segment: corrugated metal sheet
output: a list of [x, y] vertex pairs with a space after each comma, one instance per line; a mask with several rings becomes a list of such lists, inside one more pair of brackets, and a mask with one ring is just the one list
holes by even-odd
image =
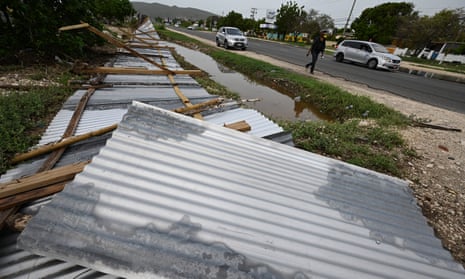
[[287, 146], [139, 103], [135, 103], [107, 144], [82, 173], [35, 216], [20, 237], [19, 246], [35, 253], [71, 262], [114, 275], [136, 278], [439, 278], [465, 278], [463, 267], [454, 261], [426, 223], [409, 190], [407, 182]]
[[[106, 148], [96, 157], [112, 135], [108, 134], [75, 144], [67, 149], [57, 167], [94, 158], [93, 162], [63, 194], [34, 221], [31, 231], [43, 231], [37, 239], [28, 232], [24, 241], [36, 251], [53, 257], [38, 256], [15, 247], [18, 234], [5, 231], [0, 234], [0, 278], [115, 278], [75, 264], [85, 264], [120, 276], [145, 274], [149, 277], [165, 275], [175, 278], [209, 277], [298, 278], [453, 278], [464, 278], [462, 269], [441, 246], [416, 206], [405, 182], [332, 160], [185, 117], [138, 104], [133, 109]], [[103, 82], [113, 84], [113, 88], [97, 90], [86, 108], [76, 134], [92, 131], [119, 122], [134, 99], [170, 110], [182, 106], [166, 76], [108, 75]], [[252, 134], [292, 145], [290, 135], [255, 111], [226, 106], [205, 112], [209, 123], [223, 124], [245, 120], [252, 125]], [[80, 90], [69, 99], [49, 127], [40, 144], [58, 140], [65, 129], [76, 105], [85, 91]], [[187, 75], [175, 75], [175, 81], [194, 104], [214, 99]], [[22, 164], [0, 177], [1, 183], [35, 172], [45, 160], [44, 156]], [[170, 69], [182, 69], [166, 49], [137, 49], [159, 63], [163, 60]], [[158, 68], [143, 60], [122, 54], [112, 63], [116, 67]], [[52, 197], [36, 200], [23, 209], [24, 213], [35, 215]], [[138, 29], [158, 39], [150, 21]], [[42, 238], [47, 238], [55, 245], [70, 244], [77, 250], [53, 246], [51, 251]], [[144, 34], [137, 35], [154, 44], [165, 45]], [[49, 231], [61, 236], [50, 239]], [[67, 263], [53, 258], [73, 259]], [[54, 216], [60, 216], [64, 221], [54, 220]], [[49, 211], [56, 215], [45, 216]]]
[[[178, 102], [178, 107], [182, 107], [184, 106], [175, 92], [172, 86], [145, 87], [141, 86], [139, 87], [117, 87], [97, 90], [90, 99], [86, 109], [106, 109], [114, 107], [127, 108], [133, 100], [138, 100], [143, 102], [147, 102], [155, 104], [158, 102], [167, 101], [174, 101]], [[215, 96], [211, 95], [201, 87], [180, 88], [187, 98], [192, 99], [192, 103], [195, 103], [196, 99], [203, 101], [206, 99], [211, 99]], [[79, 102], [85, 91], [77, 91], [64, 105], [64, 109], [73, 109]]]
[[[117, 86], [110, 88], [96, 90], [90, 99], [82, 116], [75, 134], [78, 135], [100, 129], [119, 122], [127, 111], [127, 107], [135, 100], [158, 106], [170, 110], [185, 106], [176, 94], [172, 86], [168, 84], [165, 76], [163, 76], [164, 83], [150, 86]], [[225, 111], [235, 107], [226, 106], [221, 108], [221, 113], [207, 115], [208, 121], [215, 123], [231, 123], [243, 120], [247, 120], [252, 129], [250, 133], [268, 136], [281, 132], [282, 128], [255, 111], [249, 109], [247, 114], [237, 112], [225, 115]], [[76, 107], [85, 93], [85, 90], [77, 90], [65, 103], [59, 112], [52, 121], [39, 142], [39, 146], [54, 142], [60, 139], [66, 129]], [[201, 103], [216, 98], [201, 87], [190, 76], [178, 76], [178, 81], [191, 79], [186, 86], [179, 86], [182, 93], [194, 104]], [[19, 177], [32, 174], [38, 169], [44, 160], [40, 158], [28, 163], [20, 165], [0, 177], [0, 182], [7, 182]], [[130, 82], [132, 77], [137, 81], [144, 83], [143, 76], [124, 75], [119, 78], [111, 78], [117, 82]], [[64, 155], [63, 162], [59, 162], [58, 166], [71, 162]], [[151, 80], [151, 76], [145, 76], [147, 80]], [[215, 119], [220, 117], [221, 121]], [[91, 152], [95, 154], [99, 152]]]
[[2, 232], [0, 235], [0, 278], [4, 279], [13, 278], [22, 279], [51, 278], [82, 279], [111, 279], [116, 277], [73, 264], [49, 258], [38, 256], [23, 250], [16, 248], [17, 233]]
[[[87, 161], [92, 159], [106, 143], [107, 139], [111, 137], [111, 133], [97, 137], [93, 137], [84, 141], [76, 143], [67, 148], [65, 152], [57, 163], [55, 167], [59, 167], [69, 165], [74, 163]], [[15, 179], [31, 175], [37, 172], [46, 159], [47, 154], [42, 156], [41, 156], [27, 162], [19, 165], [5, 173], [0, 179], [0, 183], [10, 182]]]
[[[75, 134], [78, 135], [86, 133], [100, 129], [120, 122], [123, 116], [127, 112], [127, 108], [125, 109], [112, 109], [103, 111], [97, 110], [85, 110], [80, 121]], [[51, 123], [39, 142], [39, 146], [45, 145], [60, 140], [68, 125], [73, 115], [74, 111], [71, 110], [61, 109]]]
[[246, 121], [252, 128], [248, 133], [255, 136], [262, 137], [269, 136], [270, 134], [274, 134], [283, 132], [282, 128], [270, 120], [265, 117], [260, 113], [254, 110], [250, 109], [237, 108], [235, 109], [217, 113], [210, 115], [205, 116], [204, 120], [218, 125], [231, 124], [231, 120], [237, 119], [241, 119]]
[[[128, 75], [107, 75], [103, 83], [112, 84], [113, 88], [99, 89], [95, 92], [85, 110], [77, 128], [76, 135], [96, 130], [120, 122], [133, 100], [138, 100], [164, 108], [169, 110], [184, 106], [175, 93], [167, 76]], [[61, 261], [46, 257], [38, 256], [17, 248], [16, 243], [17, 234], [5, 231], [0, 236], [0, 278], [114, 278], [108, 275]], [[95, 137], [73, 145], [68, 148], [55, 167], [59, 167], [77, 162], [90, 160], [97, 154], [111, 136], [111, 132], [103, 136]], [[61, 137], [66, 128], [79, 101], [86, 91], [78, 90], [64, 105], [62, 110], [57, 114], [39, 143], [41, 145], [56, 141]], [[173, 78], [181, 90], [190, 100], [194, 104], [204, 102], [216, 97], [208, 94], [194, 79], [186, 75], [177, 75]], [[0, 182], [7, 182], [17, 178], [33, 174], [37, 171], [45, 160], [46, 156], [42, 156], [19, 165], [0, 177]], [[247, 120], [254, 119], [253, 130], [269, 130], [263, 133], [271, 137], [280, 129], [277, 125], [262, 117], [260, 113], [254, 111]], [[140, 59], [121, 54], [112, 63], [114, 67], [134, 67], [150, 69], [158, 68]], [[146, 54], [156, 56], [161, 56], [168, 67], [174, 70], [182, 70], [167, 49], [157, 50], [136, 49]], [[35, 215], [43, 205], [48, 204], [53, 196], [34, 201], [22, 209], [23, 213]], [[229, 105], [205, 112], [210, 114], [209, 118], [215, 120], [214, 114], [238, 107]], [[232, 114], [230, 119], [222, 117], [227, 122], [234, 122], [242, 120], [243, 115]], [[153, 43], [164, 44], [151, 40], [148, 36], [140, 35]], [[153, 26], [147, 25], [145, 31], [153, 31]], [[151, 36], [159, 37], [155, 32]], [[157, 62], [161, 62], [160, 58], [155, 58]], [[280, 138], [276, 140], [286, 140]]]

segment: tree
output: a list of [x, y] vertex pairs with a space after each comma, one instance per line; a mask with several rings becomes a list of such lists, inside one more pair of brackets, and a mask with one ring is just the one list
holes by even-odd
[[243, 18], [242, 14], [238, 13], [237, 13], [234, 11], [230, 11], [227, 16], [219, 19], [218, 22], [218, 26], [231, 26], [236, 27], [242, 30], [243, 30], [244, 25]]
[[[90, 0], [69, 0], [65, 1], [37, 0], [2, 0], [0, 4], [0, 43], [0, 59], [6, 59], [15, 57], [15, 54], [26, 51], [42, 58], [52, 58], [58, 54], [65, 54], [72, 57], [78, 57], [83, 55], [83, 50], [86, 45], [93, 45], [102, 41], [99, 37], [85, 30], [58, 33], [58, 29], [63, 26], [78, 24], [82, 21], [86, 22], [94, 26], [98, 27], [103, 15], [99, 11], [96, 6], [98, 1]], [[127, 10], [126, 8], [115, 12], [114, 16], [120, 19]], [[114, 5], [111, 6], [117, 6], [125, 1], [119, 0], [111, 0]], [[112, 13], [106, 12], [107, 17]]]
[[244, 18], [242, 30], [247, 31], [254, 31], [258, 30], [259, 25], [258, 24], [255, 20], [250, 18], [246, 18], [245, 20]]
[[276, 22], [278, 34], [283, 35], [282, 37], [291, 32], [298, 32], [302, 28], [302, 24], [305, 22], [306, 12], [303, 10], [304, 6], [299, 7], [297, 3], [289, 0], [286, 4], [282, 4], [278, 11], [276, 18]]
[[418, 14], [413, 10], [415, 6], [411, 3], [401, 2], [403, 3], [385, 3], [372, 8], [365, 9], [359, 17], [355, 19], [351, 26], [351, 28], [355, 30], [355, 35], [358, 39], [365, 40], [372, 39], [383, 44], [390, 44], [395, 36], [400, 23], [404, 22], [405, 17], [413, 17]]
[[455, 10], [443, 10], [430, 17], [431, 16], [425, 16], [418, 18], [412, 18], [403, 22], [397, 32], [397, 36], [402, 46], [417, 49], [422, 48], [432, 42], [461, 41], [465, 41], [465, 13], [463, 9], [459, 9]]
[[431, 21], [432, 29], [430, 34], [432, 41], [437, 41], [441, 42], [446, 41], [458, 41], [462, 35], [463, 36], [465, 29], [465, 13], [463, 9], [451, 10], [444, 9], [438, 13], [431, 17]]
[[311, 9], [310, 9], [306, 17], [305, 21], [302, 25], [302, 31], [314, 35], [318, 34], [322, 29], [333, 29], [334, 27], [334, 20], [328, 15], [324, 14], [320, 14], [317, 10]]
[[97, 17], [105, 20], [108, 24], [116, 23], [118, 24], [124, 22], [126, 17], [134, 15], [136, 12], [129, 1], [130, 0], [95, 0], [95, 12], [97, 13]]

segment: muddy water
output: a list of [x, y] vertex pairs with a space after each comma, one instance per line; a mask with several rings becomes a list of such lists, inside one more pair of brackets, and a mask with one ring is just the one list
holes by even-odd
[[231, 91], [240, 95], [242, 99], [259, 99], [260, 101], [247, 103], [247, 107], [254, 109], [273, 119], [294, 121], [301, 120], [310, 120], [329, 119], [310, 104], [291, 97], [285, 94], [250, 80], [246, 77], [224, 66], [219, 64], [209, 56], [203, 53], [186, 48], [178, 45], [174, 45], [177, 53], [183, 56], [187, 62], [208, 73], [214, 81], [226, 87]]

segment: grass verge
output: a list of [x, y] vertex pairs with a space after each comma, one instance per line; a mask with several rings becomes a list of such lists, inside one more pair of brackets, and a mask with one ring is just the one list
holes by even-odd
[[[52, 78], [56, 85], [44, 87], [28, 87], [26, 92], [14, 89], [8, 89], [0, 91], [0, 174], [4, 173], [11, 166], [9, 161], [15, 154], [27, 151], [29, 147], [35, 145], [53, 117], [62, 106], [63, 102], [71, 95], [74, 90], [66, 86], [64, 86], [69, 78], [68, 74], [69, 70], [62, 69], [50, 72], [50, 68], [45, 68], [36, 66], [28, 69], [27, 76], [32, 80], [41, 80]], [[15, 71], [21, 71], [25, 68], [0, 67], [0, 73]]]
[[312, 104], [335, 121], [297, 122], [279, 122], [285, 129], [292, 132], [296, 146], [303, 149], [338, 159], [373, 170], [401, 177], [405, 176], [404, 167], [415, 154], [405, 143], [398, 130], [408, 126], [411, 120], [399, 112], [373, 101], [366, 97], [354, 95], [333, 85], [313, 79], [308, 76], [286, 70], [266, 62], [246, 57], [236, 53], [207, 45], [181, 34], [157, 27], [157, 31], [163, 39], [196, 49], [209, 55], [218, 62], [240, 72], [255, 81], [273, 88], [279, 91], [289, 93], [295, 97], [299, 96], [303, 100]]
[[423, 66], [424, 67], [436, 69], [439, 68], [439, 69], [447, 71], [456, 73], [465, 74], [465, 65], [463, 64], [455, 63], [443, 62], [445, 63], [440, 63], [440, 61], [435, 60], [431, 60], [420, 58], [414, 57], [404, 56], [401, 58], [405, 61], [406, 61], [419, 64]]

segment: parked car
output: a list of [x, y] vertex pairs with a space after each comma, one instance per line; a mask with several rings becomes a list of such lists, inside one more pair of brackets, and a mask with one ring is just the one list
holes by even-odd
[[216, 42], [217, 46], [219, 46], [223, 45], [223, 47], [227, 49], [230, 48], [234, 48], [239, 49], [246, 50], [248, 46], [248, 42], [247, 37], [245, 37], [241, 30], [235, 27], [220, 27], [217, 32], [216, 35]]
[[343, 40], [336, 48], [334, 56], [338, 62], [348, 61], [367, 65], [371, 69], [375, 69], [380, 68], [392, 71], [396, 71], [399, 70], [401, 58], [392, 54], [383, 46], [377, 43], [367, 41], [351, 40]]

